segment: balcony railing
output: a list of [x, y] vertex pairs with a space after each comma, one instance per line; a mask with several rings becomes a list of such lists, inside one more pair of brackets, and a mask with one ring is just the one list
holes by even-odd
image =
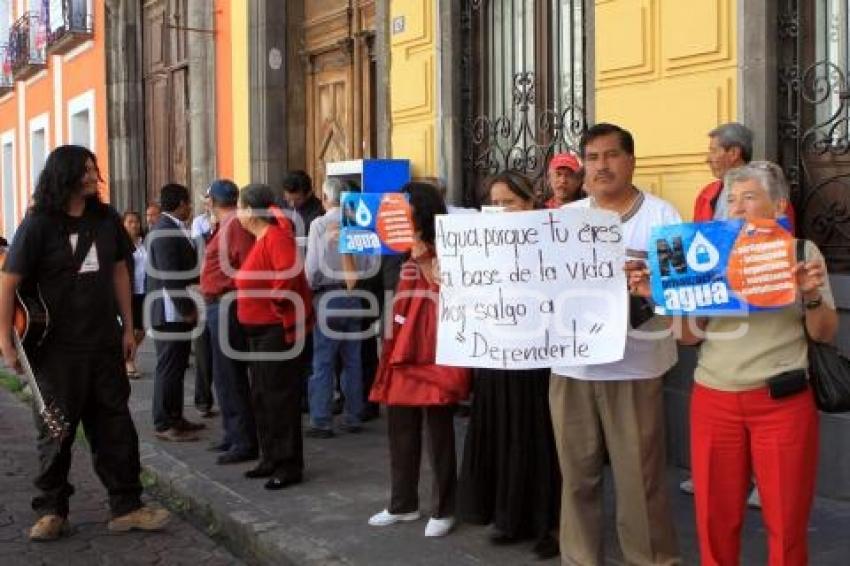
[[12, 72], [15, 80], [25, 80], [33, 76], [46, 67], [47, 24], [41, 21], [40, 15], [34, 12], [30, 12], [25, 14], [14, 23], [10, 31], [9, 46], [9, 55], [11, 59]]
[[47, 51], [51, 54], [61, 54], [66, 53], [81, 44], [93, 38], [93, 15], [89, 13], [87, 0], [62, 0], [58, 4], [51, 3]]
[[14, 83], [15, 83], [11, 68], [11, 59], [7, 44], [0, 45], [0, 96], [3, 96], [14, 89]]

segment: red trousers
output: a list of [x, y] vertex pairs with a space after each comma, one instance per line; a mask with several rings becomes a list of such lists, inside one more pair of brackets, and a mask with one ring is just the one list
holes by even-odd
[[779, 400], [770, 399], [767, 387], [740, 393], [723, 392], [695, 384], [691, 404], [691, 450], [697, 526], [702, 566], [732, 566], [740, 563], [741, 531], [750, 479], [753, 472], [761, 499], [763, 518], [768, 536], [769, 564], [773, 566], [807, 565], [807, 526], [813, 500], [818, 456], [818, 415], [810, 390]]

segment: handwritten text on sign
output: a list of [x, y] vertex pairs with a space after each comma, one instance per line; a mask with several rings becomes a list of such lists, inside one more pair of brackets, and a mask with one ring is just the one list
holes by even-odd
[[436, 245], [441, 274], [437, 363], [455, 366], [493, 368], [544, 368], [556, 366], [610, 363], [623, 358], [626, 333], [627, 296], [623, 264], [625, 252], [619, 218], [610, 211], [574, 209], [471, 215], [442, 215], [436, 219]]

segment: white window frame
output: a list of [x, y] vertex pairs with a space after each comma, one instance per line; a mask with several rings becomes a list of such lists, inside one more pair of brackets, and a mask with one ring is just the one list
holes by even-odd
[[1, 32], [0, 35], [0, 42], [8, 43], [8, 37], [13, 21], [12, 22], [13, 14], [12, 16], [13, 0], [0, 0], [0, 20], [4, 21], [6, 29], [5, 38]]
[[28, 174], [30, 178], [30, 194], [34, 193], [36, 184], [38, 180], [34, 173], [33, 166], [34, 162], [33, 155], [33, 138], [35, 133], [41, 130], [44, 130], [45, 146], [45, 161], [51, 150], [50, 143], [50, 125], [49, 114], [46, 112], [29, 120], [28, 152], [29, 160], [28, 159], [29, 169]]
[[[16, 179], [17, 175], [16, 166], [17, 162], [15, 148], [16, 150], [16, 131], [12, 129], [0, 134], [0, 175], [4, 174], [3, 167], [2, 154], [4, 147], [11, 144], [12, 150], [11, 177], [11, 186], [8, 188], [12, 195], [11, 200], [12, 210], [11, 215], [16, 223], [18, 220], [18, 193]], [[8, 211], [6, 207], [6, 197], [4, 191], [3, 202], [3, 226], [6, 239], [10, 242], [15, 231], [13, 226], [8, 226], [6, 221], [9, 217]], [[0, 189], [6, 189], [6, 187], [2, 187], [2, 181], [0, 181]]]
[[95, 101], [95, 91], [92, 89], [82, 94], [71, 99], [67, 102], [67, 133], [66, 138], [69, 143], [76, 143], [71, 137], [73, 131], [72, 129], [73, 117], [83, 111], [88, 111], [89, 119], [89, 129], [90, 151], [96, 154], [96, 138], [95, 134], [96, 130]]

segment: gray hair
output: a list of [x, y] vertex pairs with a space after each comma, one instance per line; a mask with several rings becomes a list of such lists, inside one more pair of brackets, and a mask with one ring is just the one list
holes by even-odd
[[774, 163], [767, 161], [754, 161], [743, 166], [733, 169], [727, 173], [724, 179], [724, 187], [729, 188], [735, 183], [751, 180], [756, 181], [768, 194], [772, 202], [776, 203], [781, 199], [789, 200], [789, 187], [782, 169]]
[[339, 179], [331, 177], [324, 179], [322, 189], [323, 195], [332, 204], [340, 204], [341, 193], [347, 190], [345, 183]]
[[708, 133], [709, 137], [717, 139], [721, 147], [727, 150], [733, 147], [738, 147], [741, 152], [741, 158], [746, 163], [751, 161], [753, 154], [753, 132], [747, 127], [742, 124], [735, 122], [719, 125]]

